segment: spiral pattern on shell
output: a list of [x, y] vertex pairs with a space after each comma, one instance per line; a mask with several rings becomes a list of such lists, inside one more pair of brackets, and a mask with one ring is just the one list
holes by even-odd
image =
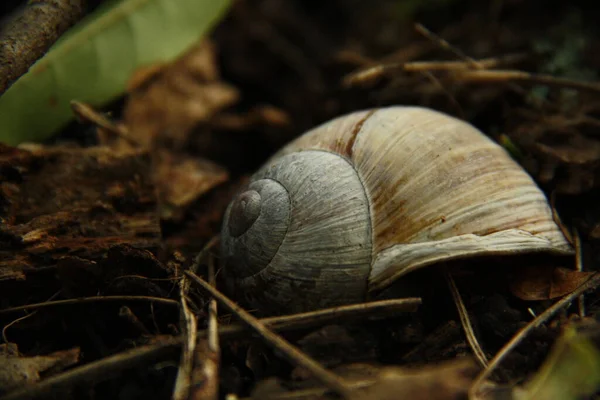
[[307, 132], [280, 150], [254, 174], [248, 187], [232, 203], [226, 212], [222, 235], [223, 270], [232, 290], [251, 306], [266, 309], [269, 313], [294, 312], [363, 301], [370, 292], [379, 290], [413, 270], [442, 261], [465, 257], [542, 252], [571, 255], [572, 248], [554, 221], [546, 197], [533, 180], [503, 148], [468, 123], [442, 113], [425, 108], [397, 106], [356, 112], [336, 118]]

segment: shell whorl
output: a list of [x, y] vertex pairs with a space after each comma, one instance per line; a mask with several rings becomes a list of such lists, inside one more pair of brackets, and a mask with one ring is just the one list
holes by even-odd
[[[234, 285], [228, 289], [241, 294], [250, 305], [261, 305], [261, 310], [265, 311], [265, 304], [274, 304], [289, 312], [362, 301], [366, 297], [368, 277], [372, 261], [371, 224], [365, 191], [352, 165], [344, 157], [325, 151], [300, 151], [276, 159], [254, 174], [247, 189], [235, 199], [227, 210], [223, 226], [222, 249], [226, 264], [222, 271], [229, 276], [228, 282]], [[238, 236], [230, 234], [240, 225], [247, 225], [249, 220], [254, 220], [250, 227]], [[271, 202], [266, 201], [266, 187], [269, 191]], [[260, 201], [260, 210], [256, 216], [256, 202]]]

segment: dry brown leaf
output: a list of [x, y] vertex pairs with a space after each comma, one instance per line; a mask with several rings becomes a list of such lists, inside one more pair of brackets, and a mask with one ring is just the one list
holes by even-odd
[[[132, 88], [124, 110], [124, 123], [128, 130], [132, 139], [148, 149], [157, 146], [159, 139], [178, 144], [174, 148], [181, 148], [188, 142], [188, 136], [196, 125], [208, 121], [218, 112], [236, 103], [239, 96], [238, 91], [232, 86], [220, 81], [213, 45], [206, 40], [200, 43], [174, 62], [154, 68], [145, 68], [131, 78], [130, 88]], [[128, 143], [121, 143], [122, 146], [128, 147]]]
[[182, 210], [200, 196], [215, 187], [229, 180], [229, 174], [225, 169], [207, 160], [198, 159], [184, 153], [177, 153], [171, 152], [167, 149], [157, 149], [155, 154], [154, 175], [158, 199], [161, 205], [161, 219], [179, 219], [182, 215]]
[[143, 68], [131, 77], [129, 85], [129, 95], [124, 110], [124, 118], [120, 126], [125, 134], [115, 136], [112, 132], [100, 132], [100, 142], [118, 152], [128, 152], [135, 148], [150, 153], [152, 162], [150, 167], [156, 188], [161, 217], [165, 219], [180, 219], [186, 206], [213, 188], [229, 179], [227, 171], [214, 163], [201, 159], [190, 151], [194, 138], [194, 128], [210, 121], [221, 111], [237, 102], [239, 96], [236, 89], [220, 80], [212, 44], [207, 40], [200, 43], [174, 62]]
[[470, 385], [478, 370], [477, 365], [471, 360], [464, 359], [444, 362], [437, 365], [413, 369], [390, 367], [382, 369], [378, 375], [374, 383], [357, 396], [355, 400], [367, 400], [371, 399], [386, 400], [406, 399], [417, 400], [450, 400], [466, 398]]
[[0, 345], [0, 392], [8, 391], [16, 387], [34, 383], [40, 380], [40, 373], [46, 372], [50, 370], [61, 370], [78, 362], [80, 354], [80, 349], [78, 348], [62, 351], [58, 351], [44, 356], [25, 357], [20, 355], [16, 344], [11, 343]]
[[562, 267], [532, 266], [528, 266], [519, 270], [512, 280], [509, 287], [512, 294], [521, 299], [526, 300], [545, 300], [552, 299], [563, 296], [570, 293], [583, 284], [595, 273], [593, 272], [582, 272]]

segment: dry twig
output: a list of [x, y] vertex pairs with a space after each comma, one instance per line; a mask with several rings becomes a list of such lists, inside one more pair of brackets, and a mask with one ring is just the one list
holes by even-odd
[[[87, 382], [93, 384], [109, 379], [119, 374], [126, 369], [153, 362], [157, 362], [171, 358], [175, 358], [183, 343], [183, 337], [177, 337], [154, 344], [137, 348], [76, 368], [71, 371], [44, 380], [34, 386], [10, 393], [6, 399], [14, 400], [44, 398], [52, 391], [72, 387]], [[415, 311], [422, 300], [415, 298], [387, 300], [320, 310], [295, 315], [267, 318], [259, 321], [276, 331], [288, 331], [296, 329], [303, 329], [333, 322], [346, 322], [370, 318], [375, 319], [390, 316], [396, 316], [400, 313]], [[219, 327], [217, 334], [220, 339], [227, 339], [244, 336], [249, 331], [245, 325], [238, 324]], [[209, 331], [198, 331], [198, 338], [209, 338]]]
[[480, 345], [473, 330], [467, 310], [453, 278], [450, 273], [446, 271], [445, 275], [449, 288], [458, 311], [462, 326], [469, 344], [474, 353], [477, 360], [484, 369], [488, 364], [488, 359]]
[[[218, 342], [215, 343], [216, 333], [216, 303], [213, 307], [209, 306], [210, 317], [208, 335], [209, 340], [207, 353], [202, 345], [197, 349], [198, 341], [197, 322], [196, 317], [188, 306], [188, 294], [190, 286], [190, 281], [186, 275], [182, 275], [180, 282], [180, 299], [181, 303], [180, 322], [184, 336], [181, 359], [173, 394], [173, 400], [181, 400], [197, 398], [215, 398], [218, 385], [214, 380], [217, 375], [214, 360], [218, 358]], [[218, 236], [210, 240], [198, 254], [195, 258], [190, 270], [196, 272], [200, 264], [209, 253], [210, 249], [218, 242]], [[194, 378], [198, 375], [200, 381], [205, 383], [198, 385]], [[214, 284], [214, 274], [211, 274], [211, 283]], [[204, 392], [204, 396], [200, 393], [193, 392]], [[212, 267], [210, 272], [214, 272]], [[210, 303], [213, 305], [214, 299]]]
[[[581, 241], [580, 236], [578, 230], [574, 227], [573, 234], [575, 250], [575, 270], [579, 272], [583, 272], [582, 250], [581, 245]], [[578, 298], [578, 305], [580, 319], [585, 317], [585, 301], [584, 294], [581, 294]]]
[[318, 379], [337, 393], [347, 399], [351, 398], [353, 391], [352, 387], [345, 382], [342, 378], [324, 368], [320, 364], [274, 333], [257, 319], [247, 312], [242, 309], [216, 289], [193, 273], [186, 271], [184, 273], [189, 277], [203, 289], [241, 319], [260, 335], [266, 343], [281, 354], [291, 362], [308, 370]]
[[178, 302], [170, 299], [148, 296], [98, 296], [94, 297], [78, 298], [63, 300], [51, 301], [40, 303], [31, 304], [13, 307], [4, 309], [0, 309], [0, 314], [43, 308], [59, 306], [81, 304], [101, 302], [132, 301], [143, 302], [153, 302], [173, 306], [178, 306]]

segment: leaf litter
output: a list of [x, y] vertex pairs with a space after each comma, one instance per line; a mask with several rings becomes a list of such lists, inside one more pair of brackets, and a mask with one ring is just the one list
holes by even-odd
[[[59, 385], [75, 398], [126, 396], [132, 398], [216, 398], [332, 398], [332, 389], [350, 398], [502, 398], [572, 398], [590, 396], [598, 389], [596, 344], [598, 219], [597, 184], [598, 180], [597, 95], [590, 73], [599, 61], [584, 55], [599, 39], [568, 24], [551, 23], [568, 13], [581, 25], [589, 23], [584, 12], [558, 9], [544, 22], [530, 23], [537, 6], [516, 1], [501, 11], [475, 3], [452, 1], [435, 7], [458, 7], [465, 13], [457, 20], [424, 6], [417, 16], [399, 16], [392, 2], [311, 5], [277, 0], [257, 0], [251, 8], [246, 1], [237, 2], [214, 34], [171, 62], [149, 65], [130, 76], [125, 102], [102, 109], [78, 102], [73, 105], [84, 122], [73, 130], [93, 129], [94, 144], [67, 138], [53, 143], [0, 147], [0, 313], [5, 339], [33, 359], [80, 347], [85, 355], [70, 372], [53, 371], [36, 384], [10, 391], [7, 398], [37, 398]], [[389, 297], [418, 294], [420, 306], [407, 313], [394, 313], [372, 320], [363, 315], [350, 321], [337, 314], [325, 323], [316, 317], [288, 316], [292, 320], [313, 320], [276, 334], [282, 326], [265, 319], [253, 320], [261, 335], [252, 334], [219, 305], [219, 325], [209, 324], [208, 297], [193, 284], [183, 301], [179, 288], [183, 270], [194, 262], [198, 276], [208, 276], [210, 245], [195, 262], [195, 254], [218, 233], [220, 218], [234, 191], [263, 160], [283, 143], [320, 122], [354, 109], [397, 103], [422, 104], [468, 119], [506, 146], [549, 194], [557, 197], [556, 207], [567, 229], [582, 232], [583, 268], [577, 269], [561, 260], [554, 267], [545, 260], [486, 260], [487, 270], [467, 262], [451, 273], [462, 304], [459, 316], [447, 286], [424, 271]], [[188, 354], [181, 345], [186, 329], [174, 309], [175, 302], [188, 305], [187, 318], [197, 315], [197, 347]], [[174, 349], [184, 349], [180, 356], [194, 356], [196, 369], [186, 370], [195, 390], [173, 392], [179, 367]], [[364, 87], [346, 78], [371, 67], [377, 78]], [[220, 337], [218, 361], [207, 350], [208, 324]], [[475, 346], [493, 358], [485, 371], [472, 361]], [[273, 343], [288, 343], [300, 352], [290, 357], [286, 345], [273, 350]], [[590, 324], [582, 333], [577, 322]], [[375, 303], [365, 306], [375, 316]], [[330, 23], [331, 12], [341, 17]], [[100, 374], [108, 369], [123, 374]], [[208, 376], [202, 365], [212, 365]]]

